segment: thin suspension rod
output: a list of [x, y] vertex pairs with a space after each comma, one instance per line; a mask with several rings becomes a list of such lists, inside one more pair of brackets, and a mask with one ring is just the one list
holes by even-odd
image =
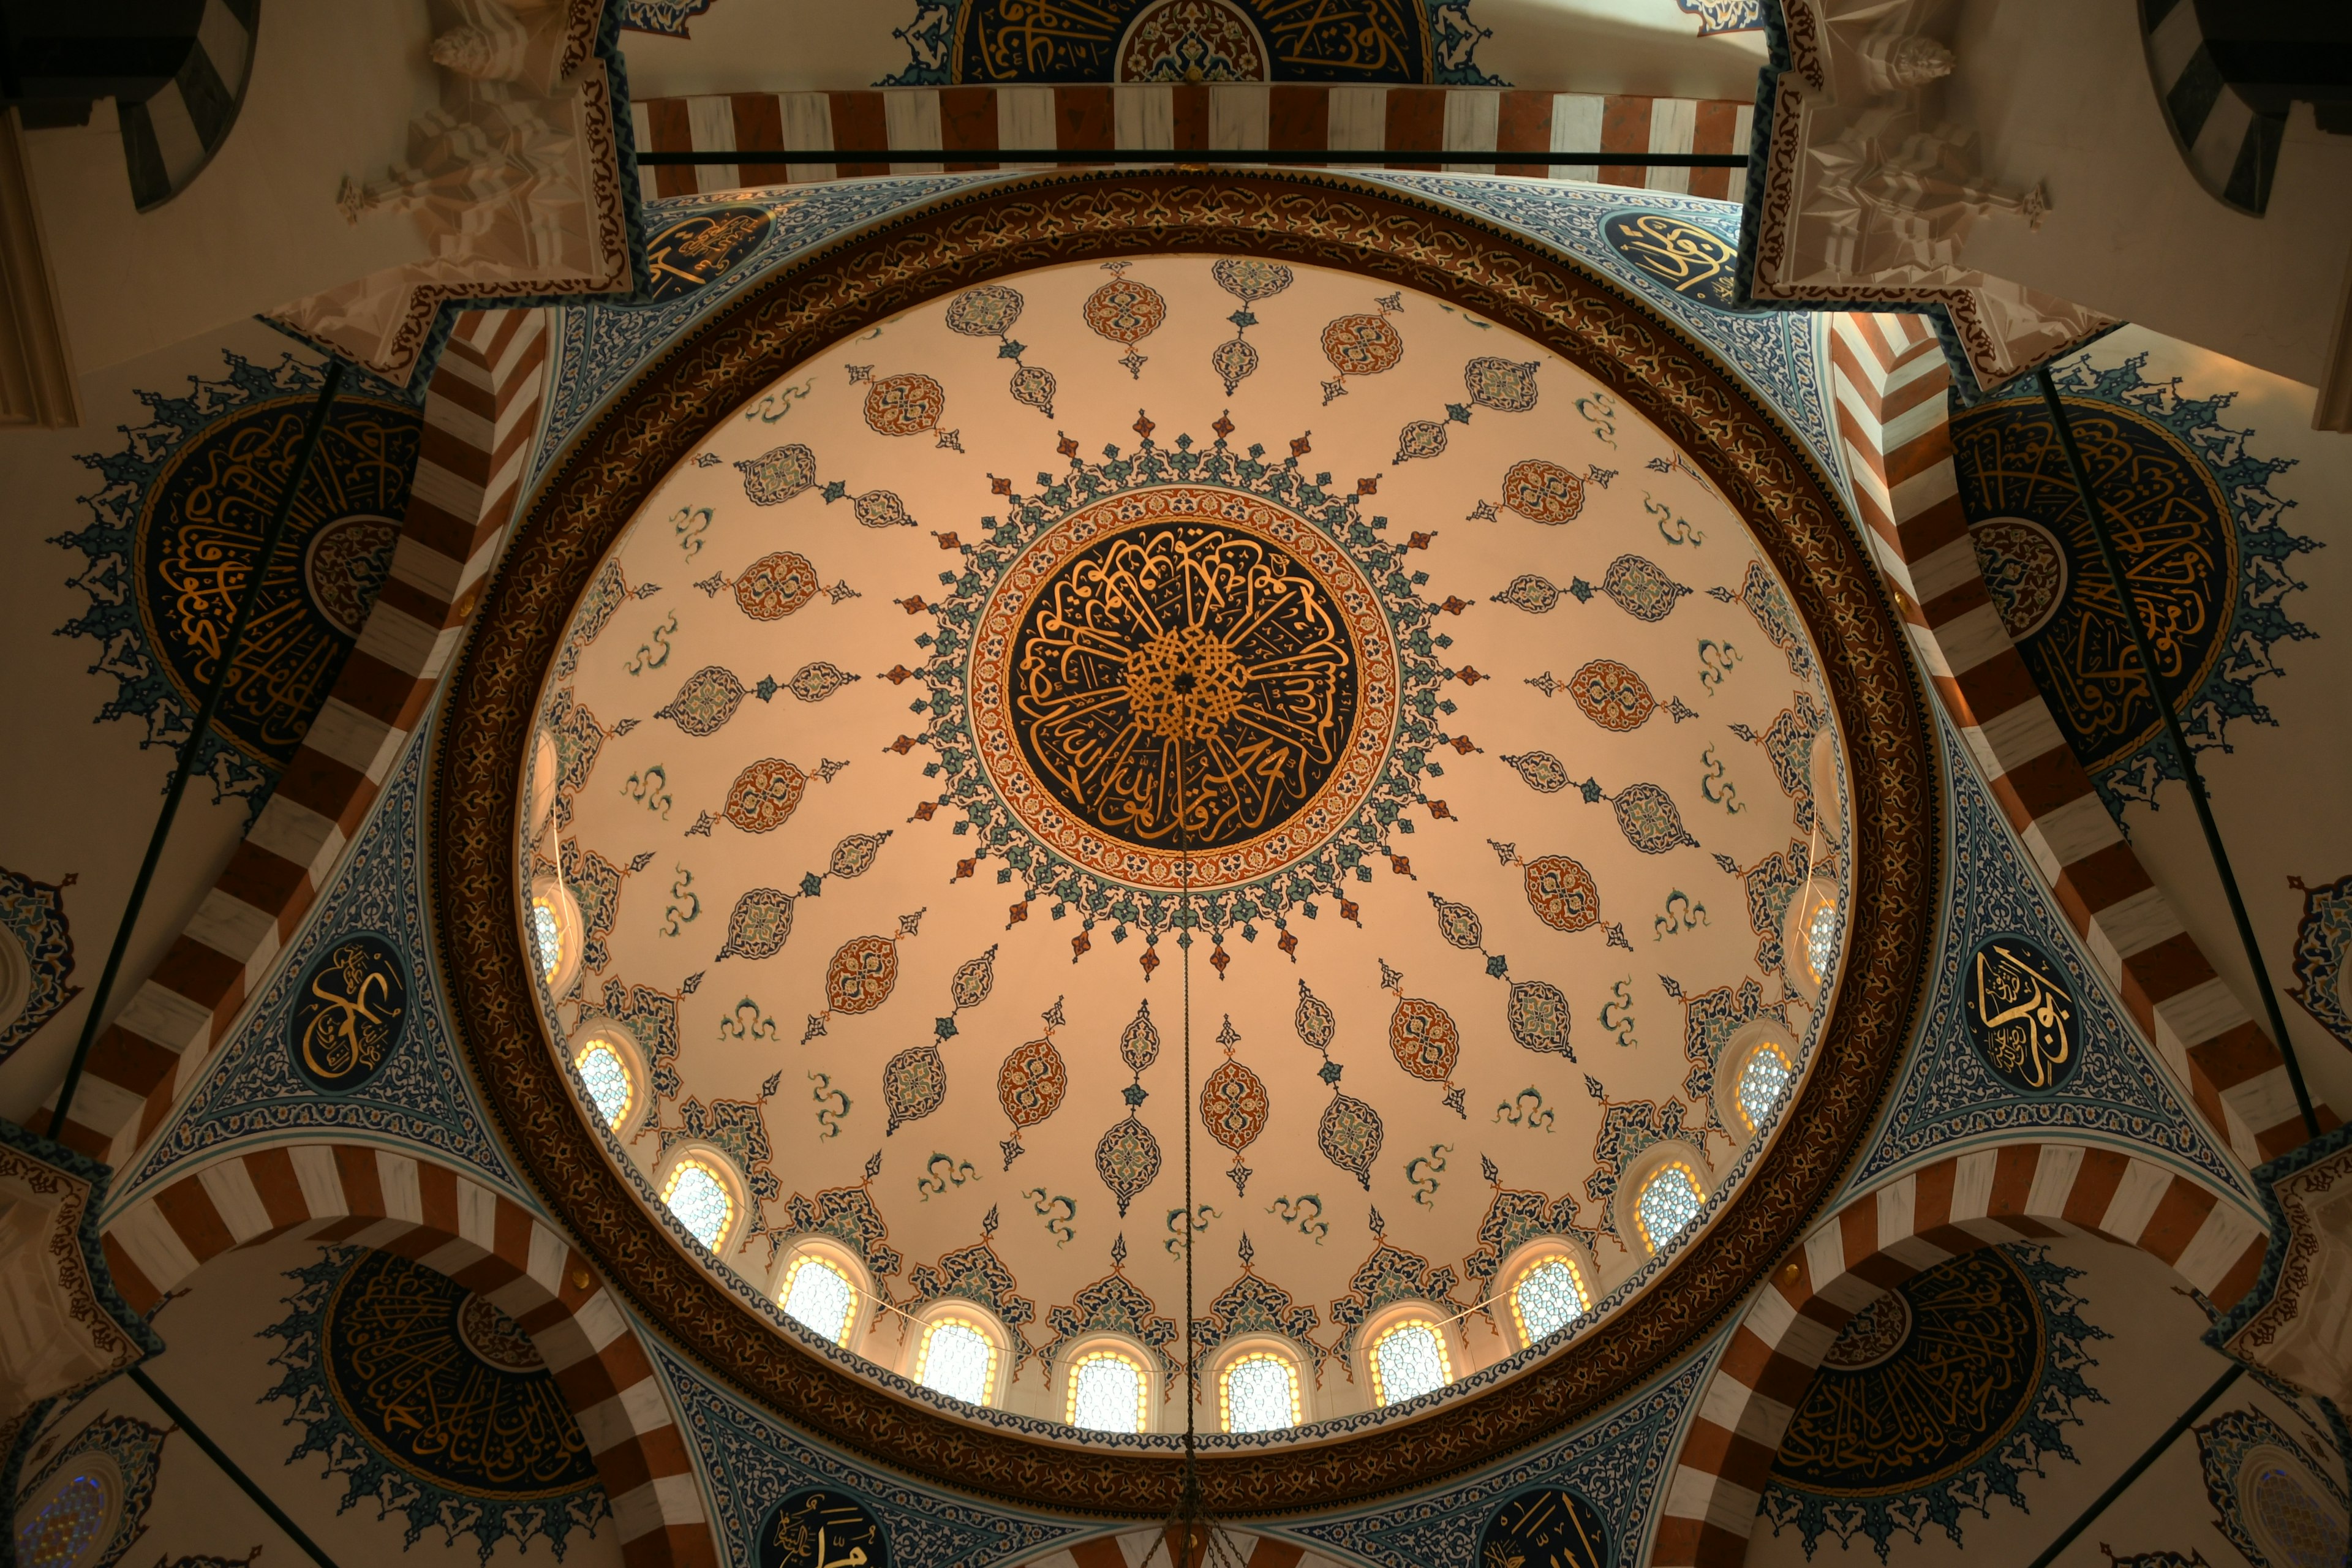
[[2085, 507], [2099, 557], [2114, 583], [2142, 674], [2179, 766], [2263, 1002], [2273, 1039], [2281, 1054], [2308, 1140], [2318, 1138], [2322, 1131], [2262, 952], [2212, 811], [2200, 773], [2173, 706], [2159, 684], [2157, 662], [2136, 594], [2116, 550], [2069, 417], [2046, 365], [2034, 372], [2041, 395], [2053, 419], [2074, 483]]
[[2031, 1564], [2029, 1568], [2050, 1568], [2063, 1552], [2137, 1479], [2246, 1370], [2243, 1363], [2234, 1363], [2177, 1420]]
[[127, 1375], [152, 1401], [176, 1427], [184, 1434], [299, 1548], [320, 1568], [338, 1568], [333, 1560], [259, 1488], [153, 1381], [142, 1366], [133, 1365]]
[[863, 150], [759, 148], [755, 149], [637, 152], [635, 162], [645, 167], [740, 164], [817, 163], [970, 163], [1083, 164], [1106, 163], [1154, 164], [1246, 163], [1373, 166], [1416, 163], [1475, 163], [1504, 167], [1598, 165], [1652, 168], [1747, 168], [1748, 153], [1671, 153], [1590, 150], [1568, 152], [1506, 152], [1475, 149], [1406, 150], [1293, 149], [1091, 149], [910, 148]]
[[264, 582], [280, 546], [295, 500], [307, 477], [332, 404], [342, 384], [346, 367], [341, 359], [331, 360], [286, 481], [278, 497], [208, 683], [164, 795], [164, 800], [60, 1088], [48, 1127], [49, 1137], [61, 1141], [74, 1099], [167, 839], [225, 693], [257, 607]]

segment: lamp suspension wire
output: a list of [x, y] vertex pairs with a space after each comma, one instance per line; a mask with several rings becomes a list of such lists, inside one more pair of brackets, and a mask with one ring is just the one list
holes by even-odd
[[1239, 1552], [1213, 1528], [1202, 1507], [1197, 1461], [1198, 1355], [1195, 1341], [1195, 1277], [1193, 1249], [1198, 1223], [1193, 1184], [1192, 952], [1193, 945], [1192, 856], [1185, 796], [1185, 731], [1189, 727], [1189, 704], [1180, 711], [1173, 744], [1175, 758], [1176, 843], [1180, 880], [1179, 930], [1183, 1136], [1184, 1393], [1185, 1418], [1180, 1490], [1173, 1513], [1145, 1557], [1140, 1568], [1151, 1568], [1163, 1546], [1169, 1552], [1171, 1568], [1243, 1568]]
[[349, 367], [341, 358], [331, 356], [289, 469], [262, 531], [245, 584], [235, 600], [228, 628], [164, 793], [164, 798], [97, 984], [47, 1125], [47, 1137], [61, 1143], [91, 1049], [107, 1020], [107, 1009], [181, 804], [198, 764], [257, 609], [262, 593]]
[[2210, 805], [2209, 795], [2174, 705], [2159, 683], [2158, 660], [2135, 589], [2116, 549], [2068, 413], [2046, 363], [2032, 374], [2059, 439], [2063, 456], [2084, 507], [2100, 561], [2116, 586], [2118, 605], [2150, 700], [2159, 716], [2213, 863], [2294, 1095], [2307, 1140], [2319, 1138], [2322, 1129], [2262, 950]]

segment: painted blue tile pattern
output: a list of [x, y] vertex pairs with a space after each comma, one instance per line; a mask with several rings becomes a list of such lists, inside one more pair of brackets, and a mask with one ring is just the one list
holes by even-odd
[[[155, 1140], [110, 1208], [117, 1212], [175, 1167], [228, 1144], [305, 1131], [415, 1144], [520, 1194], [529, 1190], [509, 1168], [490, 1133], [488, 1119], [461, 1063], [432, 955], [423, 847], [424, 769], [433, 725], [426, 722], [386, 782], [383, 798], [298, 938], [279, 958], [267, 989], [205, 1070], [205, 1077]], [[289, 1045], [302, 980], [320, 951], [356, 931], [375, 933], [401, 954], [407, 965], [407, 1018], [396, 1044], [375, 1073], [349, 1093], [322, 1093], [300, 1075]]]
[[[2101, 974], [2053, 910], [2036, 875], [1969, 762], [1964, 743], [1938, 714], [1949, 798], [1946, 921], [1931, 981], [1934, 992], [1880, 1128], [1844, 1190], [1849, 1195], [1880, 1184], [1897, 1169], [1958, 1152], [1957, 1146], [2011, 1141], [2032, 1132], [2121, 1147], [2254, 1202], [2249, 1180], [2231, 1154], [2216, 1146], [2164, 1068], [2150, 1058]], [[1970, 961], [1984, 941], [2007, 934], [2021, 935], [2055, 959], [2078, 1005], [2080, 1067], [2053, 1091], [2022, 1094], [1994, 1075], [1969, 1037], [1964, 1014]]]

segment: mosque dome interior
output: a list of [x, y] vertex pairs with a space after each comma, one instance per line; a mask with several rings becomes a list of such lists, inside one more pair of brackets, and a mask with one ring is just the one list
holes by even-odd
[[2352, 757], [2352, 699], [2319, 670], [2352, 586], [2352, 203], [2343, 28], [2319, 7], [1977, 0], [399, 0], [341, 20], [276, 0], [97, 0], [79, 15], [0, 2], [0, 458], [12, 482], [10, 713], [24, 740], [0, 821], [0, 1420], [13, 1563], [48, 1568], [394, 1565], [415, 1553], [647, 1568], [1927, 1568], [1988, 1554], [2042, 1568], [2312, 1568], [2352, 1561], [2352, 830], [2332, 805]]

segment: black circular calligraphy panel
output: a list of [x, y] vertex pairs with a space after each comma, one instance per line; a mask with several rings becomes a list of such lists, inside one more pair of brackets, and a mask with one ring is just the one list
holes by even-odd
[[[1785, 1433], [1771, 1475], [1785, 1485], [1832, 1497], [1879, 1497], [1942, 1481], [2005, 1443], [2039, 1393], [2049, 1331], [2033, 1285], [2003, 1250], [1992, 1247], [1954, 1258], [1899, 1286], [1901, 1342], [1893, 1354], [1834, 1355], [1809, 1384]], [[1886, 1326], [1883, 1310], [1862, 1331], [1874, 1339]]]
[[1736, 300], [1737, 247], [1698, 225], [1659, 212], [1630, 211], [1614, 214], [1603, 224], [1603, 235], [1621, 257], [1677, 294], [1719, 309], [1732, 309]]
[[365, 1253], [335, 1287], [325, 1310], [320, 1349], [332, 1396], [366, 1442], [411, 1473], [455, 1492], [499, 1503], [553, 1498], [577, 1491], [598, 1479], [584, 1436], [561, 1390], [527, 1334], [504, 1312], [440, 1272], [391, 1253]]
[[1498, 1509], [1481, 1534], [1478, 1562], [1485, 1568], [1609, 1568], [1611, 1558], [1606, 1528], [1596, 1508], [1578, 1494], [1558, 1488], [1545, 1488], [1515, 1494]]
[[743, 206], [698, 213], [674, 221], [648, 242], [649, 301], [659, 304], [685, 297], [730, 270], [766, 237], [772, 224], [770, 215], [761, 208]]
[[399, 951], [382, 936], [362, 932], [341, 938], [316, 960], [303, 976], [289, 1026], [288, 1046], [294, 1067], [310, 1083], [328, 1091], [347, 1091], [362, 1087], [378, 1074], [403, 1037], [408, 1008], [406, 964]]
[[1971, 958], [1963, 988], [1963, 1009], [1969, 1035], [1989, 1068], [2011, 1088], [2033, 1094], [2057, 1089], [2072, 1078], [2080, 1063], [2079, 1007], [2054, 960], [2036, 943], [2021, 936], [2006, 935], [1986, 940]]
[[[283, 767], [303, 739], [388, 574], [419, 451], [421, 419], [415, 410], [348, 395], [332, 406], [313, 466], [295, 499], [284, 540], [274, 554], [216, 718], [216, 733], [257, 763]], [[138, 603], [152, 649], [187, 713], [214, 677], [235, 607], [249, 580], [264, 531], [289, 472], [315, 398], [305, 395], [268, 400], [214, 426], [181, 451], [150, 493], [135, 543]]]
[[1014, 636], [1011, 661], [1013, 725], [1028, 764], [1060, 805], [1101, 832], [1145, 849], [1215, 851], [1274, 831], [1314, 799], [1346, 755], [1358, 715], [1357, 657], [1350, 627], [1320, 577], [1277, 541], [1211, 521], [1154, 521], [1103, 537], [1069, 555], [1033, 597]]
[[888, 1568], [887, 1536], [865, 1507], [845, 1494], [819, 1489], [791, 1494], [770, 1511], [758, 1540], [759, 1568]]

